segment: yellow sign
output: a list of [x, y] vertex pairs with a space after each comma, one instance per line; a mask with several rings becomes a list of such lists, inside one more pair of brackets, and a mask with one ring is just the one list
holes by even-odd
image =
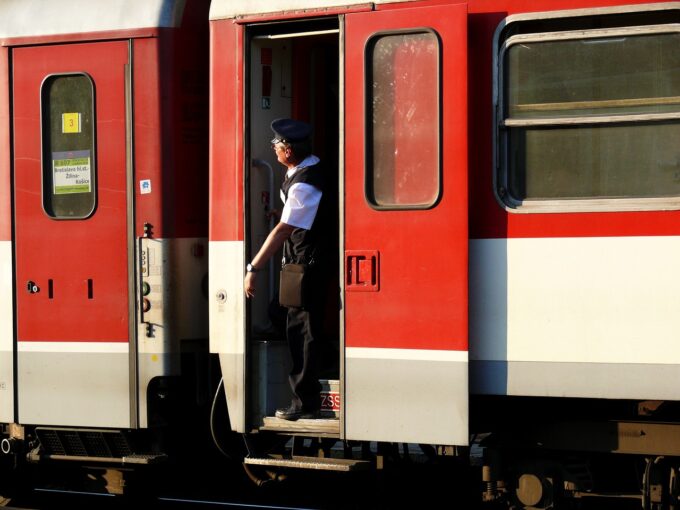
[[62, 133], [81, 133], [81, 113], [62, 113]]

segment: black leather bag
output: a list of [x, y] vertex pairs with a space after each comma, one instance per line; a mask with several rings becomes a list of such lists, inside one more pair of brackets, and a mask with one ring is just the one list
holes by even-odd
[[280, 278], [279, 301], [283, 307], [304, 308], [305, 304], [305, 277], [308, 272], [308, 267], [303, 264], [285, 264], [280, 273]]

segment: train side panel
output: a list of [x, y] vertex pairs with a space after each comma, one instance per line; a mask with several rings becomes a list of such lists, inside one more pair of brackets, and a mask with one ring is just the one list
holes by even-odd
[[[680, 368], [676, 338], [679, 276], [674, 260], [678, 254], [678, 204], [672, 198], [677, 157], [673, 107], [663, 107], [664, 124], [653, 115], [641, 122], [642, 106], [633, 111], [629, 105], [645, 96], [675, 97], [664, 40], [673, 38], [672, 24], [678, 20], [676, 3], [618, 6], [613, 2], [553, 2], [540, 8], [546, 12], [536, 16], [515, 2], [499, 2], [495, 6], [471, 7], [471, 36], [483, 54], [494, 55], [495, 63], [481, 58], [472, 75], [471, 106], [480, 114], [470, 119], [472, 138], [470, 153], [474, 178], [471, 185], [470, 297], [471, 301], [471, 389], [474, 393], [500, 395], [625, 399], [678, 399], [679, 393], [665, 381], [678, 375]], [[552, 34], [567, 34], [576, 27], [584, 29], [583, 44], [612, 41], [609, 60], [623, 59], [618, 71], [603, 67], [600, 78], [581, 73], [581, 79], [608, 80], [601, 97], [593, 101], [575, 80], [562, 79], [575, 98], [582, 96], [591, 109], [610, 105], [594, 126], [590, 111], [569, 111], [566, 103], [559, 103], [560, 92], [554, 92], [552, 108], [564, 105], [560, 118], [550, 117], [550, 110], [530, 111], [531, 104], [515, 119], [508, 112], [512, 100], [506, 87], [520, 87], [522, 82], [513, 82], [512, 65], [505, 57], [514, 41], [504, 34], [507, 27], [515, 27], [537, 47], [555, 44]], [[504, 172], [542, 167], [541, 196], [511, 206], [507, 195], [503, 198]], [[551, 135], [551, 151], [515, 163], [505, 152], [506, 144], [519, 143], [504, 136], [522, 129], [534, 149]], [[624, 62], [639, 58], [642, 41], [655, 38], [658, 55], [656, 72], [642, 64], [634, 68]], [[545, 70], [539, 61], [524, 67], [526, 83]], [[548, 195], [569, 186], [579, 196], [556, 200]], [[601, 177], [589, 176], [592, 158], [601, 158]], [[627, 50], [614, 49], [615, 34], [628, 39]], [[634, 172], [646, 180], [622, 192]], [[655, 84], [643, 90], [644, 75], [659, 73]], [[581, 125], [566, 126], [566, 116], [579, 117]], [[583, 61], [596, 61], [600, 53], [583, 54]], [[568, 74], [567, 56], [563, 65], [552, 72]], [[605, 169], [628, 168], [629, 175]], [[530, 25], [530, 18], [539, 18], [544, 25]], [[617, 90], [623, 75], [628, 86]], [[625, 123], [611, 127], [616, 118]], [[495, 29], [499, 41], [493, 46]], [[577, 138], [588, 131], [590, 138]], [[549, 75], [542, 82], [550, 86]]]
[[487, 394], [569, 397], [678, 400], [678, 388], [664, 383], [680, 375], [680, 361], [677, 342], [678, 318], [675, 312], [680, 304], [677, 290], [680, 277], [675, 262], [679, 254], [680, 238], [673, 236], [652, 237], [615, 237], [485, 240], [472, 243], [471, 250], [472, 311], [475, 339], [472, 355], [474, 360], [473, 391]]

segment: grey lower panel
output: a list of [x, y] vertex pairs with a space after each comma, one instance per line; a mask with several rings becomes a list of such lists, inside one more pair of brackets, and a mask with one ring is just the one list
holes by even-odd
[[19, 421], [24, 424], [49, 425], [88, 427], [130, 427], [130, 399], [129, 357], [128, 353], [18, 352], [18, 367]]
[[245, 413], [245, 379], [244, 368], [245, 359], [243, 354], [229, 354], [221, 353], [219, 356], [225, 391], [230, 421], [232, 430], [238, 432], [246, 432]]
[[470, 360], [470, 387], [473, 394], [549, 397], [597, 398], [645, 400], [680, 400], [680, 386], [668, 382], [680, 380], [680, 365], [662, 364], [590, 363], [577, 363], [502, 361]]
[[12, 351], [0, 351], [0, 423], [9, 423], [14, 421], [14, 356]]
[[347, 357], [345, 364], [345, 439], [453, 445], [467, 445], [469, 441], [468, 432], [468, 376], [467, 363], [414, 360], [402, 360]]

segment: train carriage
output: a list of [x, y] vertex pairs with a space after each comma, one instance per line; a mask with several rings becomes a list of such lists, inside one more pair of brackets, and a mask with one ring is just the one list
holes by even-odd
[[[262, 425], [261, 417], [272, 413], [272, 408], [285, 403], [285, 372], [267, 371], [267, 365], [281, 366], [287, 360], [277, 345], [275, 330], [267, 337], [270, 294], [259, 296], [248, 309], [244, 303], [242, 284], [243, 269], [269, 228], [261, 198], [277, 188], [282, 176], [268, 142], [269, 123], [278, 117], [306, 118], [315, 128], [314, 144], [332, 180], [338, 182], [337, 257], [339, 261], [334, 296], [343, 296], [339, 326], [327, 334], [338, 341], [337, 355], [341, 364], [339, 419], [322, 424], [339, 438], [467, 444], [467, 234], [465, 69], [466, 25], [465, 5], [373, 9], [361, 5], [345, 10], [311, 9], [298, 20], [293, 13], [263, 15], [256, 11], [272, 9], [268, 3], [242, 14], [230, 3], [212, 2], [211, 165], [212, 170], [211, 261], [211, 350], [220, 354], [232, 426], [242, 432]], [[365, 183], [364, 172], [366, 101], [386, 103], [374, 112], [374, 123], [394, 124], [374, 133], [375, 140], [390, 139], [391, 149], [373, 144], [374, 162], [368, 162], [376, 176]], [[396, 66], [384, 80], [382, 97], [367, 99], [364, 73], [376, 72], [364, 66], [364, 45], [370, 44], [378, 66]], [[406, 100], [416, 113], [399, 112], [395, 121], [389, 105]], [[453, 251], [439, 241], [443, 236], [461, 248]], [[419, 242], [409, 245], [394, 236], [394, 232]], [[405, 160], [389, 158], [388, 150], [405, 154]], [[278, 279], [278, 264], [270, 265], [273, 283]], [[389, 79], [402, 79], [391, 91]], [[443, 24], [430, 27], [437, 17]], [[264, 392], [265, 399], [251, 398]], [[363, 191], [372, 188], [370, 199]]]
[[[463, 451], [477, 432], [491, 432], [485, 474], [488, 500], [510, 493], [518, 505], [550, 508], [555, 493], [581, 497], [589, 486], [573, 470], [555, 467], [555, 451], [617, 452], [647, 456], [645, 509], [678, 496], [669, 487], [650, 489], [656, 479], [675, 476], [678, 463], [656, 457], [677, 455], [676, 425], [654, 421], [674, 418], [677, 323], [678, 150], [675, 142], [678, 116], [677, 3], [604, 0], [447, 2], [214, 2], [211, 6], [211, 156], [210, 305], [211, 351], [220, 356], [232, 429], [245, 434], [254, 431], [330, 437], [348, 441], [423, 443], [440, 446], [439, 452]], [[337, 185], [337, 324], [328, 337], [337, 338], [339, 410], [332, 419], [285, 423], [272, 418], [273, 409], [287, 401], [285, 354], [270, 313], [279, 267], [270, 263], [264, 294], [247, 303], [243, 293], [243, 272], [272, 225], [266, 217], [281, 178], [268, 143], [270, 121], [282, 116], [302, 119], [315, 126], [314, 145]], [[245, 462], [299, 466], [293, 453], [287, 460], [249, 459]], [[545, 445], [540, 451], [518, 445]]]
[[21, 457], [30, 446], [30, 460], [55, 459], [145, 463], [165, 453], [135, 439], [137, 431], [154, 430], [171, 419], [163, 399], [177, 403], [176, 397], [196, 387], [197, 382], [185, 382], [183, 358], [207, 358], [207, 141], [207, 2], [118, 1], [6, 2], [0, 6], [1, 117], [0, 126], [2, 198], [2, 347], [0, 351], [0, 420], [3, 424], [3, 452]]
[[[677, 143], [680, 97], [680, 3], [627, 0], [422, 0], [362, 2], [358, 0], [177, 0], [47, 1], [0, 2], [0, 360], [0, 461], [79, 461], [107, 467], [152, 463], [174, 450], [191, 450], [175, 465], [207, 465], [201, 425], [245, 441], [246, 451], [231, 451], [259, 483], [289, 469], [355, 470], [382, 467], [386, 459], [417, 452], [437, 466], [449, 456], [481, 465], [482, 499], [523, 508], [554, 509], [589, 496], [617, 495], [640, 499], [644, 509], [676, 508], [680, 499], [680, 413], [677, 387], [680, 208], [680, 150]], [[295, 118], [313, 125], [313, 152], [322, 160], [330, 209], [330, 283], [323, 302], [324, 364], [319, 419], [282, 420], [274, 412], [290, 401], [288, 352], [278, 296], [280, 266], [276, 257], [259, 270], [257, 295], [248, 300], [243, 292], [246, 269], [274, 226], [284, 172], [270, 146], [272, 120]], [[196, 425], [195, 442], [188, 447], [174, 431]], [[225, 404], [229, 425], [218, 431], [220, 404]], [[624, 475], [634, 479], [643, 490], [625, 485]]]

